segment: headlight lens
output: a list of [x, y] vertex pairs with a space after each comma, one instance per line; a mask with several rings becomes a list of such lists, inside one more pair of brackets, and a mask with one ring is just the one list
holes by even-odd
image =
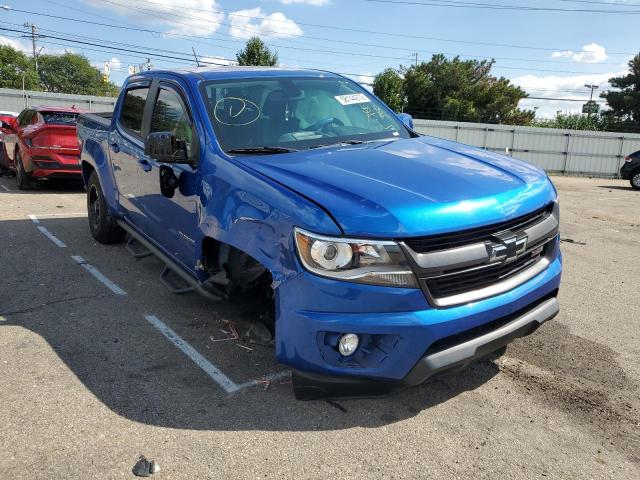
[[398, 244], [391, 241], [374, 241], [326, 237], [318, 235], [296, 228], [294, 233], [297, 250], [303, 266], [308, 270], [318, 275], [340, 280], [378, 285], [412, 288], [418, 288], [417, 280]]

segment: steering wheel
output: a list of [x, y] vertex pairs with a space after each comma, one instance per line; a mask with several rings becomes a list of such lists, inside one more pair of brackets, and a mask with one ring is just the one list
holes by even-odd
[[339, 126], [344, 126], [344, 122], [339, 119], [334, 117], [327, 117], [315, 123], [304, 129], [306, 131], [313, 131], [324, 130], [328, 125], [335, 124]]

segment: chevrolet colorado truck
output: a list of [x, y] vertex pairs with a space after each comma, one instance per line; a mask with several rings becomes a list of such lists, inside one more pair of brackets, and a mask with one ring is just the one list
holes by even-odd
[[302, 399], [337, 396], [371, 395], [421, 383], [437, 373], [502, 351], [511, 340], [530, 334], [560, 311], [557, 300], [562, 264], [559, 242], [559, 208], [556, 190], [544, 172], [528, 163], [472, 147], [416, 133], [408, 116], [397, 115], [373, 95], [349, 78], [323, 71], [232, 67], [212, 70], [149, 71], [127, 78], [112, 115], [81, 114], [78, 121], [82, 174], [86, 185], [89, 227], [95, 239], [103, 243], [121, 242], [127, 234], [163, 260], [169, 269], [202, 294], [220, 300], [233, 288], [269, 288], [273, 301], [276, 359], [292, 368], [295, 396]]

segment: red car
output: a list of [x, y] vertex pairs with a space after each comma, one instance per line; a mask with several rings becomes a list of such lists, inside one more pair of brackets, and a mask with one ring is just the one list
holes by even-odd
[[2, 157], [6, 167], [14, 171], [19, 189], [27, 189], [36, 179], [74, 179], [81, 180], [81, 169], [79, 163], [80, 154], [78, 140], [76, 132], [76, 120], [81, 111], [74, 108], [48, 107], [41, 106], [25, 108], [11, 124], [3, 121], [1, 126], [5, 130]]

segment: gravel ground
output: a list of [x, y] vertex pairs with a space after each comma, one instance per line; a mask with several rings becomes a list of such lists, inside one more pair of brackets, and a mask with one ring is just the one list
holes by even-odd
[[[154, 258], [135, 261], [123, 246], [96, 245], [88, 231], [84, 192], [65, 186], [41, 188], [23, 193], [16, 191], [13, 179], [0, 177], [0, 479], [90, 479], [133, 478], [131, 469], [141, 453], [162, 467], [153, 479], [309, 478], [595, 478], [640, 479], [640, 203], [640, 194], [618, 180], [554, 177], [561, 199], [565, 271], [560, 293], [561, 315], [529, 337], [515, 342], [497, 363], [487, 361], [383, 399], [328, 402], [296, 402], [286, 373], [267, 384], [259, 381], [265, 376], [287, 371], [274, 361], [272, 347], [242, 337], [260, 311], [244, 300], [213, 305], [194, 295], [170, 295], [157, 279], [163, 266]], [[153, 314], [241, 389], [227, 394], [145, 318]], [[116, 295], [70, 257], [81, 256], [127, 294]], [[236, 323], [240, 339], [215, 342], [229, 336], [228, 321]], [[56, 246], [45, 232], [54, 235], [65, 247]]]

